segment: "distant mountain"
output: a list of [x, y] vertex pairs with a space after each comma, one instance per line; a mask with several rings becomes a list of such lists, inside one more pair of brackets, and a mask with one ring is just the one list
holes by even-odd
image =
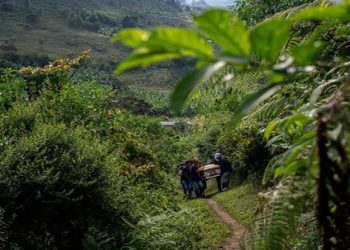
[[[14, 58], [31, 56], [35, 55], [39, 58], [47, 56], [51, 58], [76, 54], [87, 48], [92, 48], [92, 60], [95, 65], [113, 66], [130, 51], [126, 48], [117, 44], [111, 44], [109, 40], [111, 35], [124, 28], [135, 27], [145, 28], [162, 25], [181, 26], [188, 26], [190, 22], [188, 16], [179, 0], [0, 0], [0, 58], [10, 60]], [[177, 74], [164, 65], [156, 69], [151, 70], [146, 73], [138, 71], [130, 78], [122, 76], [121, 80], [132, 84], [140, 82], [158, 85], [171, 83]]]
[[203, 6], [205, 5], [215, 7], [224, 7], [229, 6], [233, 4], [234, 0], [185, 0], [187, 4], [192, 5], [198, 5], [198, 3]]
[[209, 8], [210, 7], [205, 0], [196, 0], [191, 2], [191, 6], [194, 11], [201, 11]]
[[216, 6], [225, 7], [229, 6], [233, 4], [234, 0], [206, 0], [207, 3], [211, 6]]

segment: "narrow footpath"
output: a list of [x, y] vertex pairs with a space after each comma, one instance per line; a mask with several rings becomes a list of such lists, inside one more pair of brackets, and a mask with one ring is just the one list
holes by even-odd
[[222, 220], [225, 223], [231, 228], [231, 235], [228, 239], [224, 246], [223, 246], [219, 249], [228, 250], [237, 249], [239, 248], [239, 244], [246, 230], [246, 228], [236, 220], [227, 213], [214, 199], [211, 198], [206, 200], [209, 206]]

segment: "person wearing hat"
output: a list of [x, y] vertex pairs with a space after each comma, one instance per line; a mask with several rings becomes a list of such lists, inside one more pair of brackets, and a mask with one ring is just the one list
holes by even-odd
[[232, 172], [232, 166], [230, 162], [219, 153], [215, 153], [214, 157], [218, 164], [220, 168], [220, 176], [217, 177], [217, 183], [219, 192], [228, 190], [229, 184], [229, 183]]

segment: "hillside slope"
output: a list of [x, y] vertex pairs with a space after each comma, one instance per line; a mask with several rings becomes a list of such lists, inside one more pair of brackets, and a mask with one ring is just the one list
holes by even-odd
[[[109, 37], [114, 33], [124, 28], [131, 27], [150, 27], [162, 25], [185, 26], [189, 24], [186, 14], [176, 1], [164, 0], [64, 0], [57, 1], [52, 0], [0, 0], [0, 57], [9, 60], [17, 59], [18, 55], [32, 55], [47, 56], [51, 58], [76, 54], [88, 48], [92, 48], [92, 60], [95, 65], [113, 68], [116, 63], [127, 54], [128, 49], [117, 44], [110, 44]], [[132, 79], [127, 75], [120, 78], [128, 84], [140, 84], [158, 85], [171, 84], [172, 78], [176, 75], [168, 65], [162, 65], [162, 67], [157, 67], [145, 74], [141, 71]]]

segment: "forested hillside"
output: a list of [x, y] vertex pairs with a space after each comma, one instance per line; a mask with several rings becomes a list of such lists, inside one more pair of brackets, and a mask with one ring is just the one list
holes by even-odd
[[[24, 65], [38, 64], [42, 65], [58, 57], [71, 56], [89, 48], [92, 50], [92, 57], [90, 61], [90, 68], [96, 68], [100, 71], [106, 71], [109, 75], [118, 61], [129, 52], [124, 46], [110, 44], [109, 40], [112, 34], [124, 28], [137, 27], [144, 28], [158, 26], [189, 26], [189, 10], [176, 1], [156, 0], [131, 1], [127, 0], [75, 0], [71, 1], [35, 0], [14, 0], [8, 1], [2, 0], [0, 4], [0, 53], [1, 59], [0, 64], [11, 65], [18, 63]], [[179, 73], [181, 74], [182, 68], [173, 64], [171, 68], [167, 65], [160, 65], [155, 69], [144, 72], [134, 71], [133, 76], [127, 75], [120, 80], [127, 84], [134, 84], [166, 87], [173, 84]]]

